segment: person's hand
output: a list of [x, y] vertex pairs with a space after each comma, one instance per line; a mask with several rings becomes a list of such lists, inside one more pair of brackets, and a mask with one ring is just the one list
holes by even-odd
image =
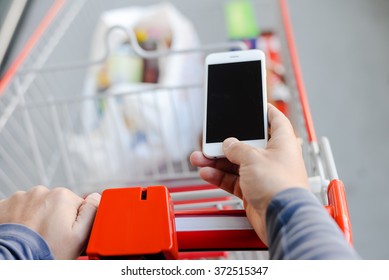
[[266, 228], [266, 211], [271, 200], [276, 194], [288, 188], [295, 187], [299, 187], [308, 189], [308, 180], [302, 156], [301, 146], [288, 119], [277, 109], [269, 103], [268, 108], [268, 115], [270, 126], [269, 130], [270, 138], [265, 149], [255, 148], [237, 140], [236, 138], [228, 138], [223, 143], [223, 151], [226, 158], [213, 160], [207, 158], [199, 151], [193, 152], [190, 158], [192, 164], [200, 168], [199, 174], [204, 180], [225, 190], [243, 199], [248, 219], [263, 242], [267, 243]]
[[101, 197], [100, 194], [95, 193], [91, 194], [84, 199], [78, 196], [67, 188], [55, 188], [51, 190], [42, 186], [37, 186], [26, 192], [22, 191], [18, 191], [8, 198], [0, 201], [0, 224], [5, 223], [13, 223], [25, 225], [40, 234], [48, 244], [53, 254], [56, 259], [74, 259], [78, 257], [86, 246], [99, 202]]

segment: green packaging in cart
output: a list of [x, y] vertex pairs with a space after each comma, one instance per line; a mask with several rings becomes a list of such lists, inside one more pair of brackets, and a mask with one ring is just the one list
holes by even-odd
[[228, 35], [229, 39], [235, 40], [256, 38], [259, 33], [259, 29], [256, 20], [253, 6], [251, 1], [247, 0], [234, 0], [227, 3], [225, 7], [225, 12], [227, 28]]

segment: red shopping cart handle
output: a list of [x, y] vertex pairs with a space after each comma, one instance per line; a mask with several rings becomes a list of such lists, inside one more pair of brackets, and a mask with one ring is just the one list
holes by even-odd
[[328, 204], [327, 208], [328, 210], [340, 228], [343, 232], [347, 241], [351, 244], [353, 243], [352, 238], [352, 232], [351, 223], [346, 196], [345, 189], [343, 184], [341, 180], [335, 179], [329, 183], [327, 194], [329, 206]]
[[265, 250], [266, 246], [262, 243], [248, 222], [244, 210], [198, 211], [174, 213], [173, 204], [168, 189], [163, 186], [154, 186], [145, 188], [139, 187], [108, 189], [103, 192], [99, 208], [95, 219], [86, 253], [90, 259], [114, 259], [118, 258], [129, 259], [137, 259], [141, 258], [152, 259], [156, 258], [173, 259], [178, 259], [178, 252], [199, 251], [248, 250]]
[[[236, 250], [267, 250], [266, 245], [260, 240], [248, 221], [244, 210], [181, 211], [174, 213], [173, 204], [168, 188], [161, 186], [153, 186], [148, 188], [138, 187], [108, 189], [103, 192], [99, 208], [97, 212], [89, 242], [86, 252], [89, 259], [179, 259], [179, 252], [219, 251]], [[351, 228], [343, 184], [338, 180], [333, 180], [328, 188], [328, 196], [329, 204], [326, 208], [344, 232], [347, 239], [351, 242]]]

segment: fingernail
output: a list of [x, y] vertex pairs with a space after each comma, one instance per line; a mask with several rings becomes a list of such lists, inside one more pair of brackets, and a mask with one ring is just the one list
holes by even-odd
[[224, 140], [223, 145], [223, 149], [228, 149], [234, 144], [238, 142], [239, 142], [239, 140], [235, 138], [226, 138], [228, 139]]

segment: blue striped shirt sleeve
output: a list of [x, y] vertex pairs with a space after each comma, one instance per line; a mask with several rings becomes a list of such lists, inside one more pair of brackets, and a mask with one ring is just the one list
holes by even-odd
[[43, 238], [37, 233], [29, 228], [23, 225], [17, 224], [0, 224], [0, 260], [52, 260], [53, 256], [47, 244]]
[[297, 188], [290, 188], [276, 195], [272, 200], [268, 207], [266, 217], [270, 259], [299, 259], [303, 260], [338, 259], [359, 259], [360, 257], [352, 247], [346, 241], [339, 227], [325, 210], [323, 206], [313, 194], [305, 189]]

